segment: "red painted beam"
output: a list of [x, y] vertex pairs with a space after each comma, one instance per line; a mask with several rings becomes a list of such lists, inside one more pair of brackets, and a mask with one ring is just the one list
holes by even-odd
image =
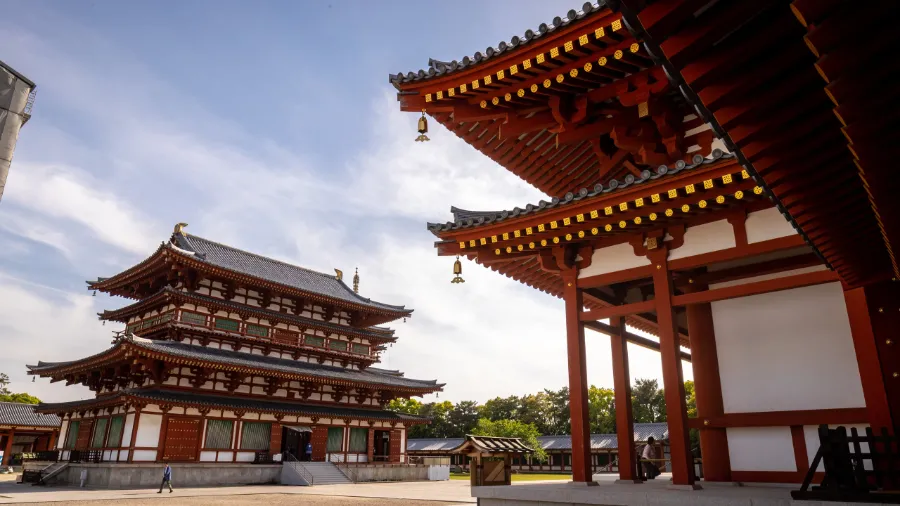
[[868, 411], [863, 407], [857, 408], [848, 408], [813, 410], [783, 411], [736, 413], [727, 413], [720, 416], [691, 419], [689, 424], [692, 429], [722, 428], [751, 427], [767, 427], [815, 425], [825, 424], [832, 425], [840, 425], [868, 423]]
[[839, 281], [839, 276], [833, 271], [825, 270], [808, 273], [793, 275], [775, 279], [749, 283], [676, 296], [673, 299], [673, 305], [678, 306], [719, 301], [809, 286]]
[[609, 307], [581, 312], [580, 317], [580, 321], [597, 321], [603, 319], [625, 316], [641, 313], [650, 312], [654, 310], [656, 306], [653, 300], [642, 302]]

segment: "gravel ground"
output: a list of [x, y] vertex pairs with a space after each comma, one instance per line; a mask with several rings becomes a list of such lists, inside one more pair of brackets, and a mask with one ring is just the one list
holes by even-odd
[[75, 501], [44, 503], [31, 503], [58, 506], [84, 506], [88, 505], [111, 506], [115, 503], [121, 503], [125, 506], [169, 506], [192, 505], [253, 505], [257, 506], [261, 503], [267, 506], [296, 505], [300, 502], [304, 505], [327, 506], [348, 506], [352, 505], [375, 506], [449, 506], [457, 503], [438, 501], [429, 501], [328, 496], [281, 494], [269, 494], [195, 497], [179, 497], [177, 492], [172, 494], [165, 492], [160, 498], [144, 499], [128, 499], [85, 501]]

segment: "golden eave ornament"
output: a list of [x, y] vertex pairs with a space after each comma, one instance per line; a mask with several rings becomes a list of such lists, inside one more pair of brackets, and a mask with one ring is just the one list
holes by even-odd
[[453, 269], [453, 273], [455, 276], [451, 281], [451, 283], [463, 283], [466, 281], [461, 277], [462, 269], [462, 265], [458, 255], [454, 264]]
[[427, 119], [425, 114], [425, 110], [423, 108], [422, 115], [418, 121], [418, 132], [420, 135], [414, 140], [417, 142], [431, 141], [425, 134], [428, 132], [428, 126]]

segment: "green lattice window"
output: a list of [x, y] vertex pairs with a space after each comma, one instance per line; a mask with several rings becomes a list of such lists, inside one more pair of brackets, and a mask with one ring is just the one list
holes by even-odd
[[341, 427], [329, 427], [328, 429], [327, 436], [326, 451], [330, 453], [342, 451], [344, 429]]
[[324, 347], [324, 343], [325, 339], [322, 337], [315, 336], [311, 336], [307, 335], [305, 338], [305, 344], [311, 346], [320, 347]]
[[330, 340], [328, 344], [328, 348], [333, 350], [342, 351], [347, 351], [347, 342], [338, 340]]
[[269, 448], [270, 444], [271, 424], [258, 422], [242, 422], [240, 449], [245, 450], [264, 450]]
[[195, 325], [206, 325], [206, 316], [202, 314], [184, 311], [182, 311], [180, 318], [182, 322]]
[[135, 323], [131, 323], [126, 326], [126, 331], [130, 333], [133, 333], [139, 330], [140, 330], [142, 322], [133, 322]]
[[264, 326], [252, 324], [247, 324], [246, 329], [246, 334], [259, 337], [268, 337], [268, 328]]
[[114, 448], [121, 446], [121, 442], [124, 424], [124, 416], [115, 416], [110, 419], [109, 432], [107, 438], [107, 442], [106, 446]]
[[93, 432], [91, 442], [91, 448], [102, 448], [106, 434], [106, 431], [109, 420], [108, 418], [99, 418], [94, 422]]
[[76, 420], [69, 423], [66, 441], [65, 448], [70, 450], [75, 449], [78, 435], [80, 427], [80, 421]]
[[368, 430], [363, 428], [351, 428], [349, 438], [349, 452], [358, 453], [365, 453], [367, 450]]
[[234, 332], [238, 332], [240, 326], [239, 322], [233, 320], [222, 318], [216, 317], [214, 324], [214, 328], [221, 330], [229, 331]]
[[174, 315], [173, 312], [169, 312], [159, 316], [159, 321], [160, 323], [164, 323], [172, 320]]
[[366, 345], [355, 343], [351, 343], [351, 349], [352, 353], [364, 355], [369, 355], [369, 347]]
[[206, 438], [204, 448], [211, 449], [230, 449], [232, 446], [232, 440], [233, 422], [229, 420], [208, 419], [207, 422]]

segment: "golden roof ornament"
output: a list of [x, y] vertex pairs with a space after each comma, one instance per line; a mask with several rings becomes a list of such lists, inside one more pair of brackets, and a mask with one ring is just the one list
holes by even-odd
[[450, 282], [454, 284], [459, 283], [464, 283], [465, 281], [461, 276], [462, 270], [462, 266], [459, 255], [457, 255], [456, 260], [453, 267], [453, 274], [456, 276]]
[[343, 277], [343, 272], [339, 269], [335, 268], [334, 270], [336, 274], [336, 279], [339, 281], [341, 281]]
[[418, 121], [418, 132], [420, 135], [414, 141], [419, 142], [429, 141], [431, 140], [427, 137], [428, 127], [427, 119], [425, 113], [425, 109], [422, 109], [422, 115]]
[[358, 293], [359, 289], [359, 283], [360, 279], [358, 273], [358, 268], [355, 268], [355, 273], [353, 279], [353, 289], [355, 293]]
[[188, 224], [183, 222], [175, 225], [173, 234], [185, 236], [184, 228], [188, 226]]

